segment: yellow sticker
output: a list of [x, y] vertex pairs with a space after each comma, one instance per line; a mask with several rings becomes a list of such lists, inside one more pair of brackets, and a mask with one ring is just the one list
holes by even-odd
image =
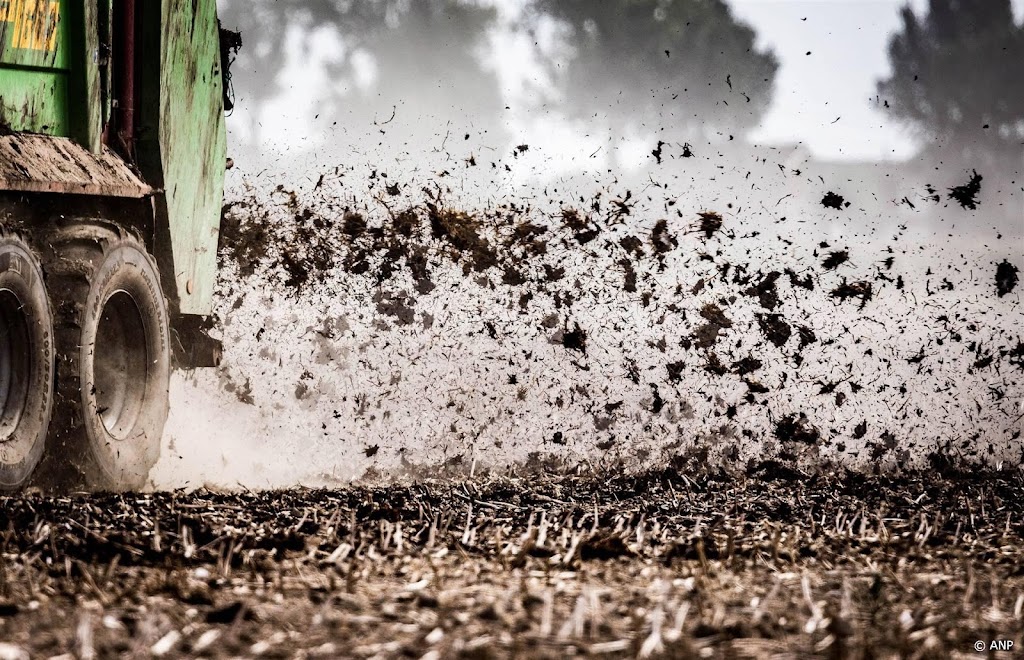
[[47, 29], [44, 47], [47, 52], [52, 52], [56, 51], [58, 26], [60, 22], [60, 4], [59, 0], [53, 0], [48, 3]]
[[0, 0], [0, 22], [14, 23], [10, 47], [17, 49], [52, 52], [57, 48], [57, 33], [60, 20], [60, 0]]
[[0, 0], [0, 22], [10, 22], [17, 23], [17, 17], [20, 13], [19, 7], [22, 1], [23, 0]]

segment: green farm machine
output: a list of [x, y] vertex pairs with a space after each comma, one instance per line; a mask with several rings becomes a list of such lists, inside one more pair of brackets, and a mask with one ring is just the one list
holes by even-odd
[[134, 489], [144, 485], [159, 453], [161, 437], [168, 413], [170, 372], [176, 366], [211, 366], [218, 348], [204, 333], [212, 307], [225, 166], [225, 52], [234, 40], [219, 28], [215, 0], [0, 0], [0, 488], [9, 490], [31, 485], [69, 489]]

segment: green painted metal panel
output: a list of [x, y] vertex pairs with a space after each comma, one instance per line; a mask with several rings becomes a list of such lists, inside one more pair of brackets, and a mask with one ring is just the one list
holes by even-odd
[[74, 0], [0, 0], [0, 122], [14, 130], [62, 136], [68, 136], [72, 128], [68, 110], [70, 69], [69, 36], [72, 27], [65, 7]]
[[59, 72], [42, 71], [18, 69], [0, 69], [0, 122], [14, 130], [61, 136], [69, 135], [70, 128], [67, 111], [68, 89], [67, 76]]
[[157, 199], [158, 214], [167, 220], [172, 251], [174, 278], [181, 314], [211, 314], [216, 272], [216, 252], [223, 192], [226, 145], [218, 29], [215, 0], [162, 0], [162, 16], [157, 34], [150, 25], [142, 40], [151, 48], [154, 42], [160, 43], [158, 64], [149, 56], [143, 66], [143, 77], [160, 80], [158, 85], [148, 85], [143, 97], [143, 123], [139, 146], [140, 162], [149, 181], [164, 191]]

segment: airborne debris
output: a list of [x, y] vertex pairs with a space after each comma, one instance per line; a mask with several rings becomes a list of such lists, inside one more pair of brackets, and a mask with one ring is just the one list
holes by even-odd
[[867, 303], [872, 298], [873, 288], [872, 283], [867, 281], [861, 281], [849, 283], [844, 278], [843, 282], [839, 286], [832, 290], [830, 294], [833, 298], [837, 298], [842, 302], [850, 298], [859, 298], [861, 301], [859, 309], [863, 310]]
[[706, 239], [710, 239], [722, 226], [723, 222], [723, 218], [719, 213], [711, 211], [705, 211], [697, 213], [701, 219], [695, 231], [699, 233], [704, 233]]
[[950, 188], [948, 198], [957, 201], [964, 208], [972, 210], [976, 210], [978, 203], [977, 196], [980, 192], [983, 177], [973, 170], [972, 175], [968, 183]]
[[700, 314], [707, 322], [695, 330], [693, 337], [695, 345], [700, 348], [710, 348], [717, 342], [720, 332], [724, 329], [732, 328], [732, 322], [717, 305], [711, 304], [707, 304], [700, 310]]
[[662, 161], [662, 148], [666, 143], [659, 140], [655, 149], [650, 154], [656, 158], [657, 164], [661, 165]]
[[651, 234], [651, 242], [657, 255], [663, 255], [679, 245], [677, 240], [669, 234], [667, 220], [661, 219], [656, 222]]
[[763, 334], [771, 343], [780, 348], [787, 343], [791, 335], [791, 328], [784, 318], [781, 314], [757, 314], [756, 317], [758, 324]]
[[781, 441], [792, 441], [800, 443], [812, 445], [817, 444], [820, 437], [820, 431], [811, 423], [804, 412], [797, 414], [791, 414], [783, 418], [776, 424], [775, 431], [776, 437]]
[[562, 337], [562, 345], [568, 350], [576, 351], [586, 355], [586, 347], [587, 333], [576, 323], [573, 330], [569, 331], [565, 331]]
[[1019, 269], [1008, 261], [1004, 259], [1002, 262], [997, 265], [996, 273], [995, 277], [998, 297], [1002, 297], [1012, 292], [1018, 283], [1018, 275]]
[[822, 266], [827, 270], [834, 270], [840, 265], [847, 262], [849, 259], [849, 253], [845, 250], [832, 251], [827, 258], [823, 261]]
[[747, 289], [743, 293], [746, 295], [757, 298], [762, 307], [769, 310], [773, 310], [779, 305], [778, 291], [776, 286], [776, 282], [782, 274], [776, 271], [773, 271], [766, 274], [759, 283]]
[[[1006, 456], [1012, 440], [999, 434], [1015, 416], [1011, 395], [1021, 357], [1007, 340], [1002, 318], [960, 318], [978, 307], [932, 312], [948, 300], [926, 295], [949, 289], [974, 300], [975, 273], [959, 264], [953, 269], [892, 247], [857, 258], [858, 245], [836, 249], [836, 236], [810, 233], [803, 217], [791, 222], [745, 203], [727, 203], [739, 227], [758, 227], [692, 250], [672, 229], [675, 218], [687, 218], [684, 197], [673, 194], [661, 205], [656, 187], [635, 195], [620, 183], [591, 195], [568, 196], [551, 185], [547, 202], [499, 203], [470, 213], [448, 202], [450, 182], [422, 186], [420, 202], [407, 197], [419, 184], [405, 185], [401, 202], [378, 194], [368, 206], [323, 198], [329, 185], [310, 198], [279, 188], [266, 203], [233, 204], [220, 256], [250, 273], [232, 281], [230, 313], [253, 313], [243, 335], [249, 342], [259, 327], [267, 333], [244, 369], [229, 364], [222, 376], [225, 386], [253, 405], [264, 406], [272, 396], [249, 377], [266, 361], [295, 384], [299, 372], [289, 373], [288, 356], [269, 344], [297, 342], [291, 353], [305, 352], [302, 342], [243, 293], [248, 282], [258, 282], [270, 302], [289, 285], [316, 308], [343, 306], [354, 325], [342, 333], [327, 327], [306, 368], [315, 375], [297, 388], [304, 410], [317, 410], [339, 368], [368, 383], [388, 383], [376, 373], [407, 375], [372, 404], [365, 393], [347, 407], [334, 401], [322, 435], [353, 433], [352, 419], [388, 419], [373, 425], [363, 445], [382, 449], [370, 461], [384, 469], [402, 455], [379, 430], [403, 419], [402, 398], [436, 380], [437, 345], [448, 365], [472, 345], [474, 368], [461, 371], [468, 382], [446, 380], [451, 406], [437, 412], [459, 455], [468, 455], [469, 438], [506, 434], [513, 415], [534, 415], [548, 405], [559, 416], [540, 414], [531, 421], [550, 450], [582, 455], [597, 448], [609, 459], [657, 460], [660, 440], [680, 435], [688, 445], [703, 433], [730, 439], [707, 460], [729, 464], [762, 450], [773, 434], [782, 400], [820, 420], [842, 405], [859, 415], [847, 424], [822, 425], [814, 453], [789, 448], [776, 458], [808, 469], [823, 456], [848, 456], [854, 464], [879, 451], [884, 461], [901, 461], [912, 436], [930, 427], [929, 407], [904, 404], [939, 382], [976, 382], [990, 407], [978, 410], [948, 386], [931, 397], [960, 416], [957, 432], [983, 415], [992, 420], [982, 440], [966, 439], [963, 457]], [[848, 447], [850, 428], [888, 402], [899, 413], [892, 440]], [[721, 213], [704, 210], [687, 230], [712, 238], [724, 230]], [[1014, 291], [1015, 267], [1002, 257], [996, 267], [997, 287]], [[596, 413], [609, 399], [625, 402], [613, 417]], [[529, 337], [538, 335], [560, 348], [538, 352]], [[496, 388], [484, 371], [505, 363]], [[484, 414], [474, 408], [484, 395], [495, 412]], [[678, 397], [701, 389], [726, 396]], [[918, 282], [912, 275], [916, 264], [931, 266]], [[1018, 301], [1004, 293], [1001, 309], [1012, 310]], [[307, 267], [305, 280], [296, 281], [297, 263]], [[839, 266], [850, 275], [837, 283], [833, 273]], [[645, 437], [641, 449], [625, 438]], [[582, 419], [590, 433], [575, 433]], [[877, 298], [870, 316], [862, 313]]]
[[498, 256], [494, 249], [481, 235], [481, 225], [478, 219], [472, 215], [459, 211], [440, 207], [428, 202], [429, 218], [433, 236], [447, 240], [454, 249], [457, 257], [466, 257], [465, 267], [467, 274], [470, 267], [478, 273], [498, 264]]
[[831, 191], [828, 191], [821, 201], [821, 204], [825, 207], [840, 210], [844, 207], [848, 207], [851, 203], [845, 202], [843, 197]]

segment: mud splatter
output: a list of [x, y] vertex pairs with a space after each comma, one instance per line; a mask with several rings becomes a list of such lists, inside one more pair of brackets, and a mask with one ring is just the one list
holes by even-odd
[[788, 415], [784, 417], [776, 424], [775, 431], [776, 437], [781, 441], [791, 441], [805, 444], [816, 445], [820, 437], [820, 432], [809, 420], [805, 413], [801, 413]]
[[791, 326], [789, 325], [781, 314], [757, 314], [756, 317], [760, 330], [771, 343], [780, 348], [786, 344], [790, 337], [792, 332]]
[[651, 234], [651, 243], [656, 254], [660, 255], [664, 255], [678, 246], [678, 242], [674, 237], [669, 234], [667, 220], [661, 219], [655, 225]]
[[838, 250], [836, 251], [832, 251], [825, 259], [821, 265], [827, 270], [834, 270], [849, 260], [849, 255], [847, 250]]
[[778, 291], [776, 286], [776, 282], [782, 274], [776, 271], [772, 271], [764, 276], [760, 282], [744, 291], [745, 295], [757, 298], [761, 306], [769, 310], [773, 310], [779, 305]]
[[956, 201], [964, 208], [976, 211], [978, 204], [977, 196], [980, 192], [983, 177], [973, 170], [972, 174], [968, 183], [950, 188], [948, 198]]
[[[721, 213], [688, 209], [658, 185], [636, 196], [616, 182], [590, 196], [547, 191], [547, 205], [502, 203], [473, 210], [460, 209], [441, 195], [449, 195], [450, 179], [402, 187], [402, 195], [384, 197], [384, 205], [340, 205], [336, 200], [281, 190], [230, 206], [232, 239], [222, 244], [225, 301], [217, 313], [228, 321], [224, 346], [230, 346], [221, 381], [252, 384], [244, 397], [260, 412], [280, 402], [280, 392], [260, 378], [271, 361], [285, 383], [290, 404], [300, 404], [305, 415], [321, 409], [325, 418], [311, 432], [324, 438], [359, 436], [381, 450], [371, 458], [343, 446], [346, 469], [408, 469], [394, 435], [414, 437], [447, 454], [515, 461], [540, 448], [540, 455], [601, 456], [631, 464], [661, 460], [677, 449], [709, 452], [709, 460], [732, 464], [771, 451], [781, 417], [787, 445], [772, 458], [783, 466], [816, 466], [822, 456], [898, 469], [910, 450], [916, 461], [925, 455], [910, 448], [935, 445], [928, 421], [936, 404], [952, 410], [970, 451], [964, 454], [1007, 457], [1011, 406], [1024, 350], [1006, 341], [1004, 322], [1017, 303], [1012, 295], [987, 296], [1002, 314], [983, 324], [985, 310], [952, 308], [950, 293], [968, 300], [981, 284], [958, 263], [924, 262], [904, 246], [897, 257], [896, 241], [906, 240], [888, 221], [862, 255], [859, 241], [841, 249], [833, 247], [835, 237], [773, 211], [776, 197], [767, 206], [721, 201], [735, 218], [736, 232], [725, 229]], [[850, 437], [862, 420], [873, 427], [875, 419], [899, 409], [894, 444], [880, 437]], [[989, 407], [975, 405], [933, 382], [977, 382]], [[302, 327], [325, 328], [307, 348], [310, 339], [293, 333], [291, 316], [299, 313]], [[792, 439], [807, 437], [798, 409], [819, 428], [814, 446]], [[446, 392], [441, 406], [415, 408], [427, 392]], [[309, 274], [300, 285], [289, 259], [301, 261]], [[349, 319], [344, 332], [324, 325], [321, 318]], [[730, 442], [702, 447], [702, 437], [730, 437]], [[984, 440], [971, 440], [972, 423], [985, 427]], [[300, 403], [290, 397], [296, 381], [304, 387]], [[677, 232], [675, 218], [699, 219]], [[263, 336], [250, 357], [243, 348]], [[289, 350], [262, 351], [268, 344]]]
[[849, 283], [844, 278], [843, 282], [829, 293], [831, 297], [836, 298], [842, 302], [848, 299], [855, 298], [860, 299], [859, 309], [863, 310], [868, 302], [872, 299], [873, 291], [873, 286], [871, 282], [865, 281], [860, 281]]
[[386, 292], [378, 292], [374, 294], [373, 299], [377, 306], [377, 311], [382, 314], [394, 317], [399, 325], [413, 325], [415, 318], [415, 308], [413, 307], [414, 301], [406, 292], [401, 291], [396, 293]]
[[717, 305], [711, 304], [707, 304], [700, 311], [700, 316], [707, 321], [694, 332], [693, 339], [696, 346], [700, 348], [711, 348], [717, 341], [720, 333], [723, 329], [732, 328], [732, 322]]
[[998, 297], [1002, 297], [1012, 292], [1018, 283], [1018, 275], [1019, 269], [1008, 261], [1004, 260], [997, 265], [995, 278]]
[[654, 156], [658, 165], [662, 165], [662, 159], [663, 147], [667, 144], [663, 141], [659, 140], [655, 149], [651, 153], [652, 156]]
[[850, 205], [850, 203], [844, 200], [843, 196], [842, 196], [829, 190], [821, 200], [822, 206], [834, 209], [839, 210]]
[[704, 233], [705, 239], [711, 239], [714, 234], [721, 229], [723, 222], [723, 218], [719, 213], [712, 211], [703, 211], [698, 213], [700, 220], [695, 230], [700, 233]]
[[564, 332], [562, 339], [562, 345], [568, 350], [579, 352], [585, 355], [587, 351], [587, 333], [577, 324], [575, 324], [573, 330]]

